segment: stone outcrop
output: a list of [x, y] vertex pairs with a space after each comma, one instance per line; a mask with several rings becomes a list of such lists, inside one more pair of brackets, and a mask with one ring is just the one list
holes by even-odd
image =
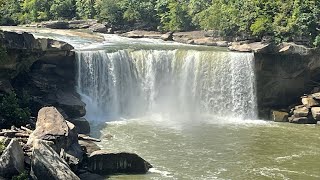
[[31, 110], [33, 115], [35, 116], [40, 108], [46, 106], [55, 106], [64, 110], [64, 111], [68, 116], [68, 118], [78, 118], [85, 115], [85, 104], [81, 101], [80, 97], [75, 90], [75, 54], [71, 45], [67, 43], [50, 39], [35, 39], [31, 34], [22, 32], [4, 32], [0, 31], [0, 43], [5, 47], [8, 54], [4, 63], [0, 63], [0, 93], [7, 93], [14, 89], [18, 92], [27, 92], [31, 97]]
[[271, 120], [275, 122], [288, 122], [288, 118], [289, 114], [287, 112], [272, 110], [271, 113]]
[[48, 145], [45, 141], [37, 140], [36, 140], [33, 145], [32, 159], [31, 164], [31, 174], [34, 179], [38, 179], [39, 180], [43, 179], [50, 180], [78, 180], [80, 179], [77, 175], [72, 172], [69, 166], [65, 160], [61, 158], [57, 152]]
[[19, 143], [17, 139], [12, 139], [9, 144], [4, 151], [0, 157], [0, 177], [11, 177], [14, 175], [18, 175], [18, 174], [23, 172], [24, 170], [24, 154], [22, 148]]
[[146, 173], [149, 169], [150, 168], [152, 168], [152, 165], [137, 155], [136, 154], [128, 153], [109, 153], [105, 151], [101, 150], [102, 151], [96, 151], [92, 153], [89, 157], [88, 162], [88, 168], [91, 172], [102, 175], [106, 175], [119, 173], [140, 174]]
[[65, 120], [56, 108], [52, 107], [46, 107], [39, 110], [36, 126], [36, 128], [30, 136], [27, 143], [29, 146], [33, 146], [33, 143], [37, 140], [52, 141], [54, 145], [52, 146], [55, 151], [59, 154], [62, 150], [68, 154], [78, 159], [77, 161], [80, 162], [82, 159], [82, 153], [80, 145], [78, 143], [78, 134], [73, 124]]
[[42, 106], [54, 106], [65, 109], [66, 114], [71, 118], [78, 118], [85, 115], [85, 104], [80, 100], [80, 96], [75, 91], [75, 55], [73, 51], [73, 47], [67, 43], [50, 39], [35, 39], [31, 34], [23, 32], [12, 32], [0, 31], [0, 43], [6, 49], [7, 55], [0, 65], [0, 93], [7, 93], [14, 89], [18, 92], [26, 91], [31, 97], [31, 110], [34, 117]]
[[301, 103], [303, 104], [293, 107], [295, 108], [291, 108], [290, 113], [291, 116], [288, 118], [289, 122], [301, 124], [316, 124], [318, 120], [319, 122], [320, 120], [320, 99], [318, 99], [318, 97], [319, 93], [316, 93], [312, 94], [304, 96], [301, 97]]

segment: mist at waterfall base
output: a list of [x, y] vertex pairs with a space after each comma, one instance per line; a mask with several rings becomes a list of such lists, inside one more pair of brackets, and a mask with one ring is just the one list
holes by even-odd
[[177, 45], [168, 48], [168, 44], [161, 44], [154, 47], [146, 42], [134, 43], [130, 40], [119, 38], [124, 44], [114, 46], [108, 44], [102, 48], [81, 48], [76, 52], [77, 56], [78, 82], [77, 89], [86, 105], [87, 113], [86, 117], [91, 123], [92, 135], [101, 138], [100, 147], [109, 151], [124, 151], [137, 153], [154, 166], [146, 175], [112, 175], [108, 179], [283, 179], [320, 179], [320, 174], [316, 163], [320, 161], [320, 132], [317, 126], [306, 126], [287, 124], [280, 124], [257, 120], [257, 111], [255, 90], [254, 57], [252, 53], [237, 53], [197, 47], [184, 47]]

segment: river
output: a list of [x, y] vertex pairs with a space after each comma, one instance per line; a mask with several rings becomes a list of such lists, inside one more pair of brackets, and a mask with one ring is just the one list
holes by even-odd
[[103, 140], [98, 145], [107, 151], [124, 151], [137, 153], [154, 166], [146, 175], [111, 175], [108, 179], [237, 179], [320, 179], [319, 163], [320, 159], [320, 130], [318, 125], [299, 125], [258, 120], [257, 115], [254, 60], [253, 54], [231, 52], [218, 48], [185, 45], [157, 40], [143, 39], [136, 40], [124, 38], [114, 35], [105, 35], [103, 42], [82, 38], [66, 36], [46, 32], [34, 34], [38, 37], [50, 37], [68, 42], [76, 46], [77, 60], [77, 89], [83, 100], [87, 105], [87, 113], [86, 117], [92, 125], [92, 135]]

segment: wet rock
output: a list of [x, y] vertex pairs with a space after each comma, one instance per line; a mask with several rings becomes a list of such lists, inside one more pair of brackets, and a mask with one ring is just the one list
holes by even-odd
[[293, 118], [288, 121], [292, 123], [303, 124], [315, 124], [318, 122], [313, 119], [309, 117], [291, 117]]
[[87, 173], [80, 174], [79, 177], [81, 180], [104, 180], [105, 178], [97, 174], [92, 174], [94, 173], [85, 172]]
[[47, 42], [47, 49], [45, 50], [50, 51], [61, 51], [61, 50], [65, 51], [69, 51], [74, 49], [75, 48], [71, 45], [65, 42], [56, 40], [48, 39]]
[[91, 172], [102, 175], [114, 174], [118, 173], [139, 174], [143, 174], [147, 172], [148, 172], [149, 168], [152, 168], [152, 165], [137, 155], [136, 154], [128, 153], [110, 153], [100, 150], [102, 151], [96, 151], [92, 153], [89, 157], [88, 162], [88, 168]]
[[271, 113], [271, 120], [275, 122], [286, 122], [290, 121], [288, 119], [289, 114], [286, 112], [272, 110]]
[[24, 154], [22, 148], [19, 143], [17, 139], [12, 139], [9, 144], [4, 151], [0, 157], [0, 176], [5, 177], [11, 177], [18, 174], [23, 172], [24, 170]]
[[317, 121], [320, 121], [320, 107], [312, 107], [311, 110], [313, 118]]
[[51, 180], [79, 180], [80, 178], [75, 175], [71, 170], [66, 161], [59, 156], [54, 149], [53, 149], [44, 141], [38, 140], [34, 142], [34, 143], [31, 161], [31, 174], [34, 179], [38, 179], [38, 180], [42, 179]]
[[88, 121], [85, 118], [81, 117], [83, 118], [71, 119], [70, 118], [70, 122], [74, 124], [76, 127], [76, 131], [77, 129], [78, 134], [90, 134], [90, 125]]
[[84, 152], [88, 155], [89, 155], [96, 151], [101, 150], [101, 148], [95, 143], [91, 141], [85, 140], [79, 140], [79, 143]]

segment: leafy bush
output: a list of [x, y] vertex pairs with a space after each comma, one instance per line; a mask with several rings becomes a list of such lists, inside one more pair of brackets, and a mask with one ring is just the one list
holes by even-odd
[[315, 41], [314, 39], [313, 45], [316, 47], [320, 47], [320, 35], [316, 36]]
[[9, 127], [13, 125], [18, 126], [24, 125], [29, 122], [30, 114], [31, 116], [30, 110], [27, 105], [28, 105], [27, 99], [23, 97], [19, 100], [14, 92], [7, 94], [1, 98], [0, 99], [0, 113], [2, 117], [6, 120], [3, 124], [4, 127]]
[[28, 180], [29, 178], [28, 172], [26, 171], [23, 172], [17, 176], [13, 176], [12, 179], [13, 180]]

